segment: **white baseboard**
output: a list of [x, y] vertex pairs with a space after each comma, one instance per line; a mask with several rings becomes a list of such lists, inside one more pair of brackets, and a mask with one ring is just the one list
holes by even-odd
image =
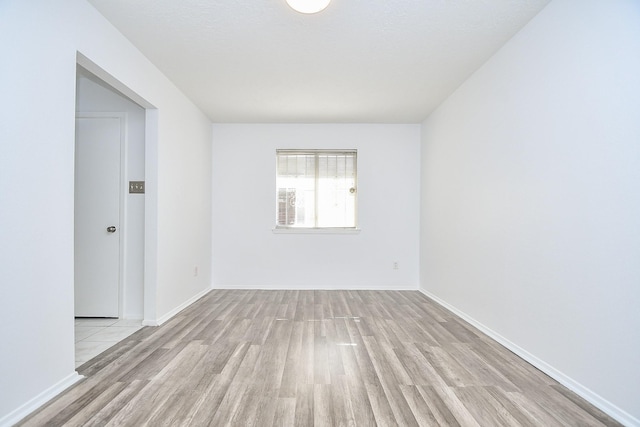
[[143, 326], [159, 326], [166, 322], [181, 311], [186, 308], [192, 304], [196, 301], [204, 296], [212, 290], [211, 288], [207, 288], [197, 294], [178, 306], [159, 318], [154, 320], [152, 319], [145, 319], [141, 322]]
[[616, 420], [626, 426], [640, 427], [640, 420], [618, 407], [560, 371], [479, 322], [465, 313], [436, 296], [423, 289], [417, 289], [424, 295], [461, 318], [512, 352], [543, 372]]
[[342, 286], [333, 286], [329, 285], [323, 286], [306, 286], [302, 285], [296, 286], [268, 286], [262, 285], [258, 286], [254, 285], [234, 285], [216, 284], [213, 289], [238, 290], [311, 290], [353, 290], [386, 291], [415, 291], [419, 289], [415, 286], [404, 286], [406, 285], [391, 286], [387, 285], [383, 286], [358, 285]]
[[36, 410], [80, 380], [84, 379], [84, 376], [80, 375], [76, 372], [72, 372], [74, 373], [69, 375], [33, 398], [24, 404], [0, 419], [0, 427], [10, 427], [29, 415]]

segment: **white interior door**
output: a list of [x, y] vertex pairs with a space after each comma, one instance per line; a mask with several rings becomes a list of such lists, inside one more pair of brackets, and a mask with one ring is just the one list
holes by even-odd
[[86, 117], [80, 116], [76, 118], [75, 187], [75, 315], [79, 317], [119, 317], [120, 259], [120, 194], [122, 121], [120, 117]]

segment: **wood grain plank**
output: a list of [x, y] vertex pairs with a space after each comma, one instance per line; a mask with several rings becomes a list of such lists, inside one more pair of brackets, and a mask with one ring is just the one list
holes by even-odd
[[[416, 386], [416, 389], [423, 398], [424, 402], [428, 408], [439, 426], [446, 426], [455, 427], [460, 426], [460, 424], [450, 408], [435, 390], [434, 387], [428, 386]], [[458, 417], [462, 419], [464, 417]]]
[[272, 425], [274, 427], [287, 427], [295, 425], [295, 418], [296, 398], [278, 398], [275, 412]]
[[416, 386], [410, 385], [400, 385], [400, 389], [419, 426], [437, 426], [438, 422], [433, 414], [424, 400], [423, 395], [418, 390]]
[[489, 395], [485, 387], [470, 386], [472, 387], [463, 387], [455, 388], [455, 392], [463, 403], [474, 417], [481, 425], [502, 426], [522, 426], [515, 417], [507, 411], [505, 407]]
[[296, 401], [294, 423], [294, 427], [305, 427], [314, 425], [315, 412], [314, 403], [314, 384], [303, 383], [299, 383], [297, 387], [296, 396]]

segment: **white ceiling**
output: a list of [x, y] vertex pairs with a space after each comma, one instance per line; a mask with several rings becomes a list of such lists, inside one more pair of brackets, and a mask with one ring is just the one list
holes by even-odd
[[327, 9], [315, 15], [304, 15], [291, 10], [283, 0], [88, 0], [106, 17], [215, 122], [267, 123], [419, 123], [469, 76], [551, 0], [333, 0]]

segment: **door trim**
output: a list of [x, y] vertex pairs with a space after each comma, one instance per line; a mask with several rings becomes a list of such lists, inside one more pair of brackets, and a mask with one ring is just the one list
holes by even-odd
[[126, 222], [127, 202], [125, 191], [128, 176], [127, 171], [127, 150], [128, 146], [127, 133], [127, 112], [76, 112], [75, 118], [115, 118], [120, 120], [120, 158], [119, 197], [119, 255], [118, 288], [118, 318], [123, 319], [125, 311], [124, 307], [126, 303], [124, 295], [126, 276], [126, 256], [127, 226]]

